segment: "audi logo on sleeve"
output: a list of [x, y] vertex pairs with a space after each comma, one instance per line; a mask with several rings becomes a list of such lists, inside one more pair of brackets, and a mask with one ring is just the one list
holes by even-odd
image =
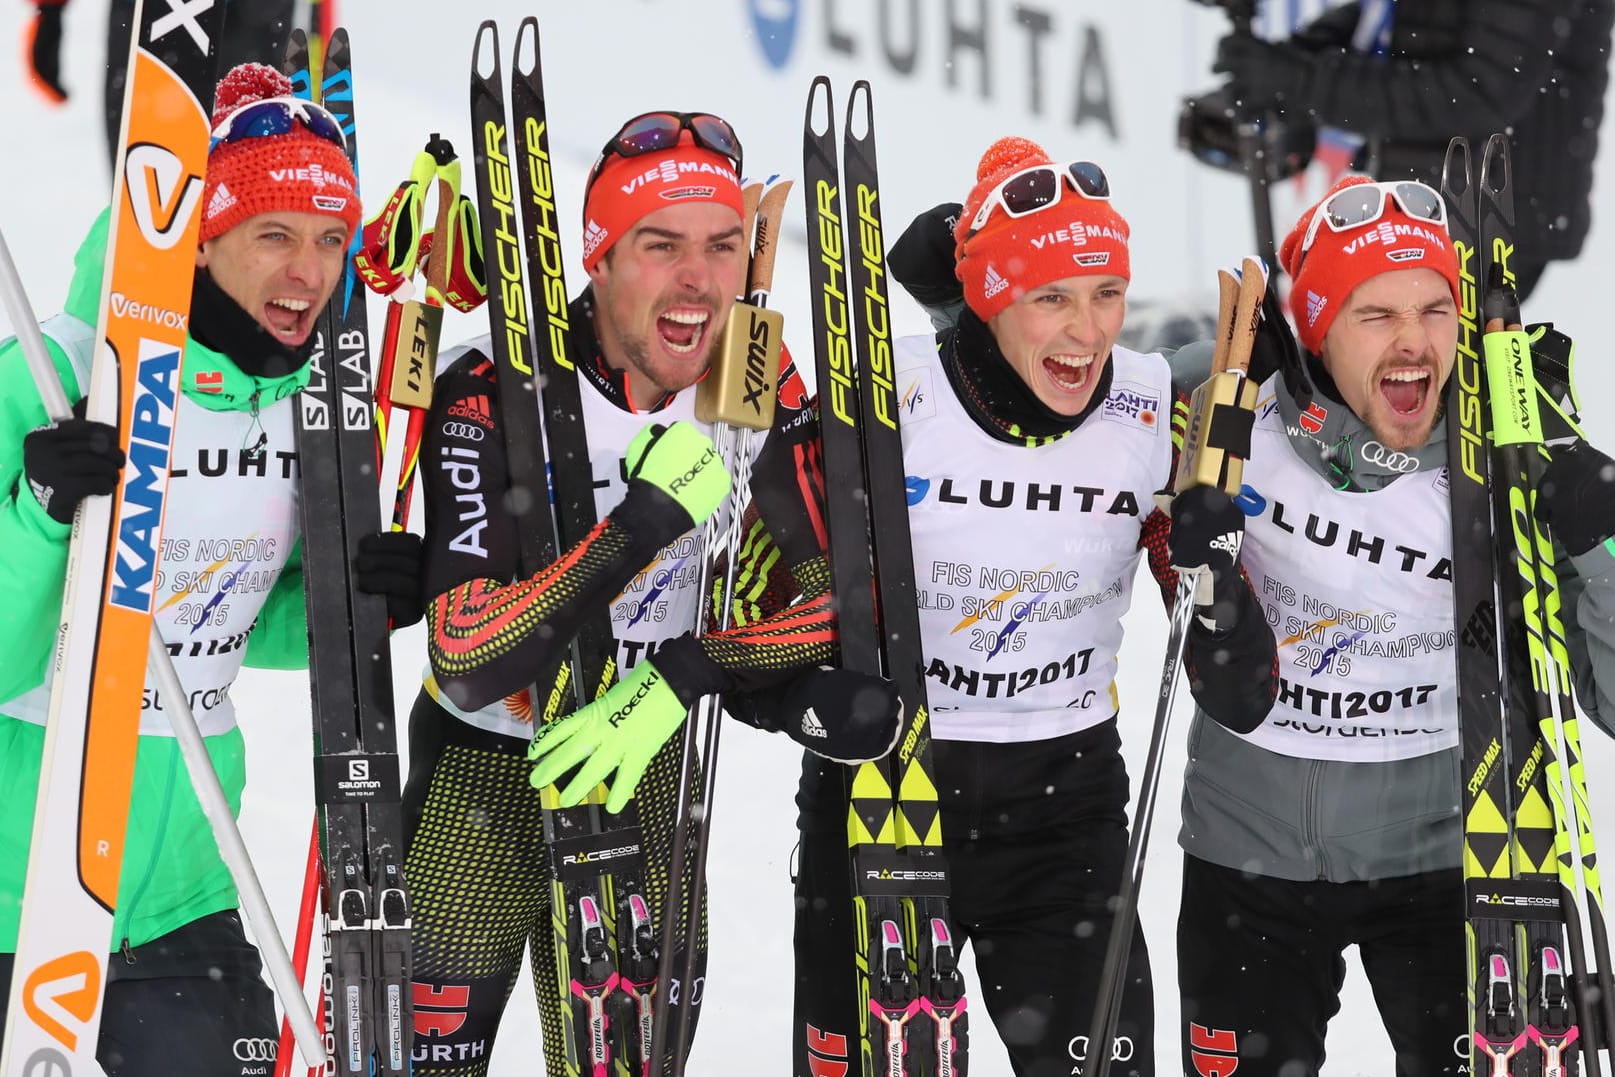
[[278, 1044], [275, 1040], [261, 1037], [236, 1038], [232, 1046], [234, 1058], [243, 1062], [272, 1062], [276, 1060]]

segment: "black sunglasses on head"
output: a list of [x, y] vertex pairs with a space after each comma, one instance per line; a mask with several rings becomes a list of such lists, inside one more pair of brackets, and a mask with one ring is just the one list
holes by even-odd
[[585, 191], [591, 190], [605, 163], [613, 154], [626, 158], [668, 150], [678, 145], [682, 132], [689, 129], [696, 144], [730, 159], [738, 176], [742, 165], [742, 146], [731, 125], [720, 117], [702, 112], [691, 113], [658, 111], [643, 114], [628, 121], [605, 145], [590, 172]]

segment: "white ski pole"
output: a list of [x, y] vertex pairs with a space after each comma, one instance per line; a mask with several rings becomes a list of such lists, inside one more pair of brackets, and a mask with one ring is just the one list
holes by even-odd
[[[324, 1067], [327, 1061], [323, 1037], [309, 1007], [245, 845], [165, 645], [154, 630], [149, 642], [148, 670], [170, 705], [166, 708], [194, 790], [213, 831], [223, 860], [242, 899], [243, 911], [263, 954], [266, 969], [293, 1029], [302, 1054], [311, 1067]], [[71, 406], [61, 385], [4, 236], [0, 232], [0, 293], [48, 416], [54, 421], [72, 417]]]

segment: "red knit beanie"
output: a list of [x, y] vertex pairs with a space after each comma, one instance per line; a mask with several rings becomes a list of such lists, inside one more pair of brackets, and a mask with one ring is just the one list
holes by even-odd
[[1313, 218], [1322, 203], [1344, 188], [1371, 182], [1366, 176], [1345, 176], [1300, 217], [1281, 245], [1279, 260], [1293, 281], [1289, 301], [1301, 345], [1317, 354], [1330, 326], [1354, 288], [1375, 275], [1399, 269], [1430, 268], [1444, 276], [1456, 304], [1459, 300], [1458, 260], [1445, 227], [1408, 216], [1393, 197], [1387, 197], [1382, 215], [1372, 223], [1337, 232], [1321, 221], [1311, 247], [1304, 252], [1300, 248]]
[[726, 156], [696, 144], [690, 130], [682, 130], [678, 144], [671, 149], [627, 157], [614, 153], [608, 156], [587, 194], [584, 214], [583, 265], [590, 272], [610, 248], [642, 218], [659, 209], [686, 202], [710, 202], [732, 207], [738, 219], [744, 216], [741, 186], [732, 162]]
[[976, 183], [966, 200], [955, 228], [956, 277], [963, 283], [967, 305], [986, 322], [1028, 291], [1070, 276], [1108, 274], [1130, 279], [1129, 226], [1108, 200], [1091, 199], [1071, 190], [1067, 179], [1058, 203], [1014, 219], [997, 206], [981, 230], [970, 236], [970, 226], [989, 193], [1002, 181], [1025, 169], [1052, 161], [1039, 145], [1022, 137], [1005, 137], [988, 148], [978, 166]]
[[[343, 149], [296, 123], [288, 134], [243, 138], [234, 142], [219, 142], [209, 154], [204, 193], [204, 211], [199, 241], [204, 243], [256, 215], [280, 210], [326, 214], [346, 222], [351, 234], [361, 223], [361, 207], [355, 174]], [[288, 77], [261, 63], [244, 63], [230, 70], [218, 84], [212, 121], [215, 129], [240, 107], [262, 100], [293, 95]]]

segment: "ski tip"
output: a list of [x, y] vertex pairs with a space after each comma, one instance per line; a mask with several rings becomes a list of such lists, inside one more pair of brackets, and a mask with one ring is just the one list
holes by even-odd
[[540, 69], [539, 23], [535, 16], [530, 15], [523, 18], [518, 27], [513, 51], [512, 64], [516, 77], [529, 78]]
[[[810, 86], [806, 109], [805, 126], [808, 132], [815, 138], [826, 138], [834, 136], [835, 122], [830, 77], [824, 73], [814, 77]], [[822, 113], [818, 111], [822, 100]]]
[[474, 38], [472, 64], [473, 73], [484, 82], [498, 82], [500, 73], [498, 26], [496, 20], [487, 19], [480, 24]]
[[1461, 194], [1469, 188], [1469, 179], [1471, 172], [1471, 153], [1467, 138], [1456, 136], [1449, 141], [1444, 157], [1441, 178], [1441, 185], [1443, 192]]

